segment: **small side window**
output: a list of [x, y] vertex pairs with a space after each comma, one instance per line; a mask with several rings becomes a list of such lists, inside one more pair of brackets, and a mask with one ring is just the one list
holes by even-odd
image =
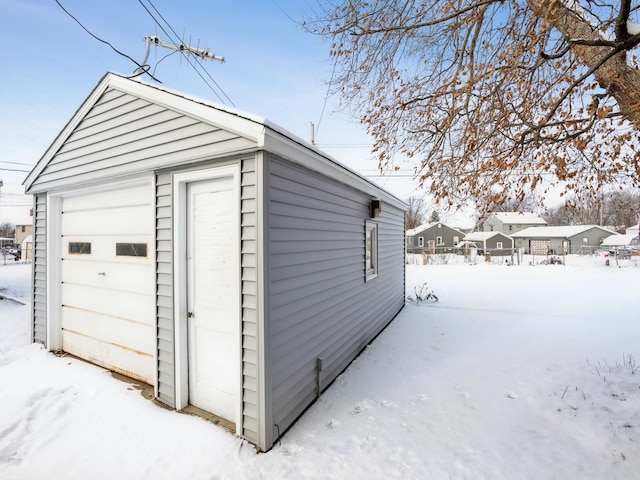
[[418, 237], [418, 246], [420, 247], [424, 247], [424, 237]]
[[499, 249], [503, 249], [503, 242], [497, 242], [496, 244], [496, 248]]
[[366, 279], [367, 281], [377, 276], [378, 270], [378, 225], [375, 223], [367, 221], [365, 225], [366, 234], [365, 239], [365, 261]]
[[69, 242], [68, 247], [68, 253], [71, 254], [78, 255], [87, 254], [85, 255], [91, 254], [91, 242]]
[[147, 257], [147, 243], [116, 243], [116, 256], [142, 257]]

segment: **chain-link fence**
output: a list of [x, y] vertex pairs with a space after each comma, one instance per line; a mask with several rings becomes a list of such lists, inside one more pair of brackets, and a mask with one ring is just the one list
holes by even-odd
[[577, 249], [572, 253], [565, 253], [561, 251], [557, 253], [550, 249], [545, 253], [527, 253], [524, 248], [506, 249], [491, 249], [485, 250], [472, 248], [465, 251], [458, 251], [450, 252], [451, 249], [436, 249], [434, 254], [427, 251], [420, 253], [406, 253], [406, 264], [421, 265], [478, 264], [485, 263], [508, 265], [567, 265], [587, 263], [595, 265], [610, 266], [640, 266], [640, 250], [619, 249], [611, 251], [603, 249]]

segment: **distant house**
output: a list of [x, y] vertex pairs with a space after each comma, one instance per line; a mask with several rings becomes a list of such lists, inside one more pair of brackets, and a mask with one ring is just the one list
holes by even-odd
[[640, 225], [633, 225], [635, 226], [628, 227], [626, 228], [625, 233], [629, 235], [631, 235], [638, 236], [640, 233]]
[[613, 248], [628, 247], [635, 246], [639, 244], [638, 235], [636, 235], [632, 234], [615, 234], [608, 237], [603, 240], [602, 247], [615, 247]]
[[510, 250], [514, 248], [514, 242], [511, 237], [500, 232], [471, 232], [464, 237], [463, 241], [473, 242], [481, 250], [486, 253], [492, 250]]
[[527, 228], [546, 226], [547, 222], [539, 216], [530, 212], [494, 212], [490, 214], [482, 225], [482, 231], [489, 232], [500, 232], [509, 235]]
[[418, 227], [406, 231], [407, 253], [443, 253], [454, 249], [465, 235], [462, 231], [451, 227], [441, 222], [422, 224]]
[[595, 225], [583, 225], [581, 226], [560, 226], [532, 227], [522, 230], [511, 235], [515, 243], [515, 248], [523, 247], [526, 253], [539, 254], [590, 253], [600, 248], [605, 238], [615, 234], [614, 231]]
[[15, 245], [19, 246], [21, 250], [21, 258], [27, 260], [32, 259], [32, 244], [33, 222], [33, 217], [27, 217], [16, 222], [15, 231]]
[[33, 226], [32, 221], [28, 223], [24, 222], [17, 223], [15, 227], [15, 244], [18, 245], [22, 244], [23, 240], [27, 237], [33, 233]]

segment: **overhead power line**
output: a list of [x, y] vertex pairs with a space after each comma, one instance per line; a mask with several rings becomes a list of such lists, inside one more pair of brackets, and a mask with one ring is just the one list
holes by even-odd
[[[100, 42], [109, 46], [113, 51], [122, 56], [128, 59], [140, 68], [143, 68], [138, 62], [128, 55], [122, 52], [116, 48], [109, 42], [99, 37], [93, 33], [86, 27], [72, 14], [61, 4], [59, 0], [55, 0], [58, 6], [70, 17], [87, 33], [96, 40]], [[162, 84], [158, 79], [151, 76], [155, 80]]]
[[10, 164], [19, 165], [33, 166], [33, 164], [31, 163], [20, 162], [10, 161], [0, 160], [0, 163]]
[[[142, 0], [137, 0], [165, 35], [174, 45], [170, 46], [181, 53], [187, 62], [195, 72], [203, 81], [212, 92], [223, 104], [227, 103], [207, 80], [196, 66], [198, 66], [207, 76], [231, 105], [235, 107], [234, 103], [215, 80], [208, 71], [197, 58], [204, 58], [223, 59], [223, 57], [219, 57], [215, 55], [209, 57], [200, 55], [205, 50], [208, 54], [208, 49], [204, 49], [194, 48], [186, 45], [180, 41], [180, 37], [170, 24], [156, 7], [151, 0], [147, 0], [147, 2], [155, 12], [162, 20], [173, 34], [169, 33]], [[194, 55], [194, 62], [191, 62], [190, 55]]]

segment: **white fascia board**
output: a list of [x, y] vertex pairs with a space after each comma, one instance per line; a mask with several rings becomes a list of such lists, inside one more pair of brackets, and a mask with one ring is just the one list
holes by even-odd
[[23, 183], [26, 193], [34, 193], [29, 190], [37, 178], [79, 124], [104, 93], [110, 87], [176, 111], [204, 122], [220, 127], [256, 142], [258, 148], [264, 144], [265, 124], [263, 119], [226, 108], [225, 109], [194, 99], [120, 76], [112, 73], [106, 73], [91, 93], [78, 109], [25, 179]]
[[341, 163], [320, 151], [308, 145], [302, 140], [287, 132], [279, 127], [267, 122], [266, 126], [264, 147], [266, 151], [276, 154], [286, 159], [329, 177], [337, 180], [358, 190], [366, 193], [375, 198], [380, 198], [404, 211], [408, 210], [408, 205], [393, 195]]
[[24, 181], [25, 191], [30, 194], [30, 188], [36, 179], [76, 127], [105, 91], [110, 87], [187, 115], [209, 124], [218, 126], [255, 142], [258, 149], [262, 148], [351, 186], [374, 197], [381, 197], [405, 212], [408, 208], [407, 204], [367, 179], [280, 127], [262, 118], [188, 97], [184, 95], [123, 77], [112, 73], [107, 73], [77, 111]]
[[37, 178], [74, 130], [105, 91], [109, 82], [110, 74], [106, 74], [81, 105], [40, 159], [22, 183], [24, 185], [26, 194], [30, 193], [30, 188]]
[[204, 100], [200, 100], [183, 94], [147, 84], [110, 73], [108, 83], [110, 87], [146, 100], [152, 103], [163, 106], [199, 120], [205, 123], [215, 125], [256, 142], [258, 146], [262, 146], [265, 128], [265, 120], [259, 117], [225, 107], [225, 108], [215, 105]]

